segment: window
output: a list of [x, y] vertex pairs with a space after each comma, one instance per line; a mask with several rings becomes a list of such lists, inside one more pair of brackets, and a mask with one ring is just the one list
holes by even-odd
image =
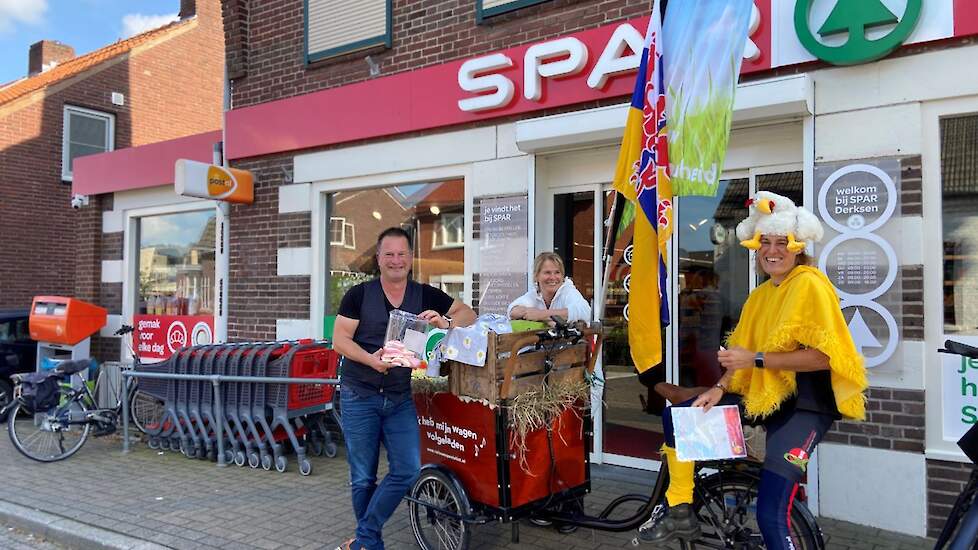
[[65, 106], [64, 111], [62, 154], [62, 179], [67, 182], [72, 180], [72, 168], [74, 159], [82, 156], [114, 150], [114, 115], [72, 106]]
[[392, 47], [391, 8], [391, 0], [306, 0], [306, 30], [305, 34], [306, 58], [307, 63], [377, 46]]
[[545, 2], [550, 0], [476, 0], [476, 14], [477, 22], [481, 22], [486, 18], [516, 10], [533, 5]]
[[940, 123], [942, 198], [944, 334], [978, 335], [978, 114], [942, 119]]
[[330, 222], [330, 246], [341, 246], [352, 249], [356, 249], [354, 227], [352, 223], [348, 223], [345, 218], [337, 217], [331, 217]]
[[436, 249], [441, 248], [455, 248], [464, 246], [464, 214], [460, 213], [454, 213], [440, 214], [434, 225], [432, 247]]
[[213, 313], [213, 306], [215, 267], [215, 239], [216, 219], [214, 209], [208, 210], [140, 217], [137, 225], [139, 253], [137, 313], [153, 315], [208, 315]]
[[[461, 298], [464, 291], [464, 185], [462, 179], [437, 182], [422, 182], [386, 187], [334, 192], [327, 195], [327, 214], [330, 220], [328, 236], [331, 244], [327, 256], [325, 289], [326, 295], [325, 313], [328, 328], [331, 317], [336, 315], [343, 295], [352, 286], [376, 276], [376, 236], [389, 227], [400, 227], [413, 237], [414, 255], [411, 275], [413, 280], [440, 288], [456, 298]], [[353, 242], [353, 226], [358, 229], [360, 238]]]
[[442, 275], [440, 276], [433, 276], [429, 279], [428, 284], [441, 290], [455, 299], [460, 301], [464, 301], [464, 284], [465, 280], [463, 275]]

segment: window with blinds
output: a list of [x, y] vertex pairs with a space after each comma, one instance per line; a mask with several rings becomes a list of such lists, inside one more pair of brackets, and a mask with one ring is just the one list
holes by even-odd
[[391, 47], [391, 0], [306, 0], [306, 61], [311, 62], [376, 46]]
[[483, 19], [520, 9], [529, 6], [542, 3], [551, 0], [476, 0], [477, 21], [481, 22]]

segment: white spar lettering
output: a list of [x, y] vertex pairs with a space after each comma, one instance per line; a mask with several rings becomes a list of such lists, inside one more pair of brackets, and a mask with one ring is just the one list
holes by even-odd
[[[540, 101], [542, 97], [542, 78], [557, 78], [582, 72], [588, 61], [588, 51], [586, 45], [577, 38], [567, 37], [530, 46], [524, 55], [524, 98], [533, 101]], [[467, 112], [476, 112], [503, 107], [513, 99], [516, 86], [512, 79], [494, 72], [514, 66], [513, 60], [504, 54], [497, 53], [465, 61], [459, 69], [458, 84], [465, 91], [484, 95], [458, 100], [460, 110]], [[603, 88], [610, 76], [638, 68], [645, 39], [632, 25], [626, 23], [617, 27], [589, 75], [586, 85], [595, 89]], [[634, 53], [624, 55], [629, 50]]]

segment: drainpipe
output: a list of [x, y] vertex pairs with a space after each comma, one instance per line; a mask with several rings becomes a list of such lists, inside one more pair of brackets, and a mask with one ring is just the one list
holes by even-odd
[[[217, 201], [217, 206], [215, 240], [215, 330], [214, 341], [219, 343], [228, 342], [228, 298], [230, 235], [230, 204], [225, 201]], [[222, 135], [222, 141], [214, 146], [214, 164], [227, 167], [227, 158], [225, 154], [225, 146], [227, 137], [226, 116], [231, 106], [230, 80], [225, 65], [224, 74], [224, 81]]]

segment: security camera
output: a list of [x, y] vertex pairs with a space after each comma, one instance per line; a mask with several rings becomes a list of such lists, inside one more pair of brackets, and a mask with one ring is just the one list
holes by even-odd
[[89, 204], [89, 196], [77, 194], [72, 196], [70, 204], [73, 209], [78, 209]]

